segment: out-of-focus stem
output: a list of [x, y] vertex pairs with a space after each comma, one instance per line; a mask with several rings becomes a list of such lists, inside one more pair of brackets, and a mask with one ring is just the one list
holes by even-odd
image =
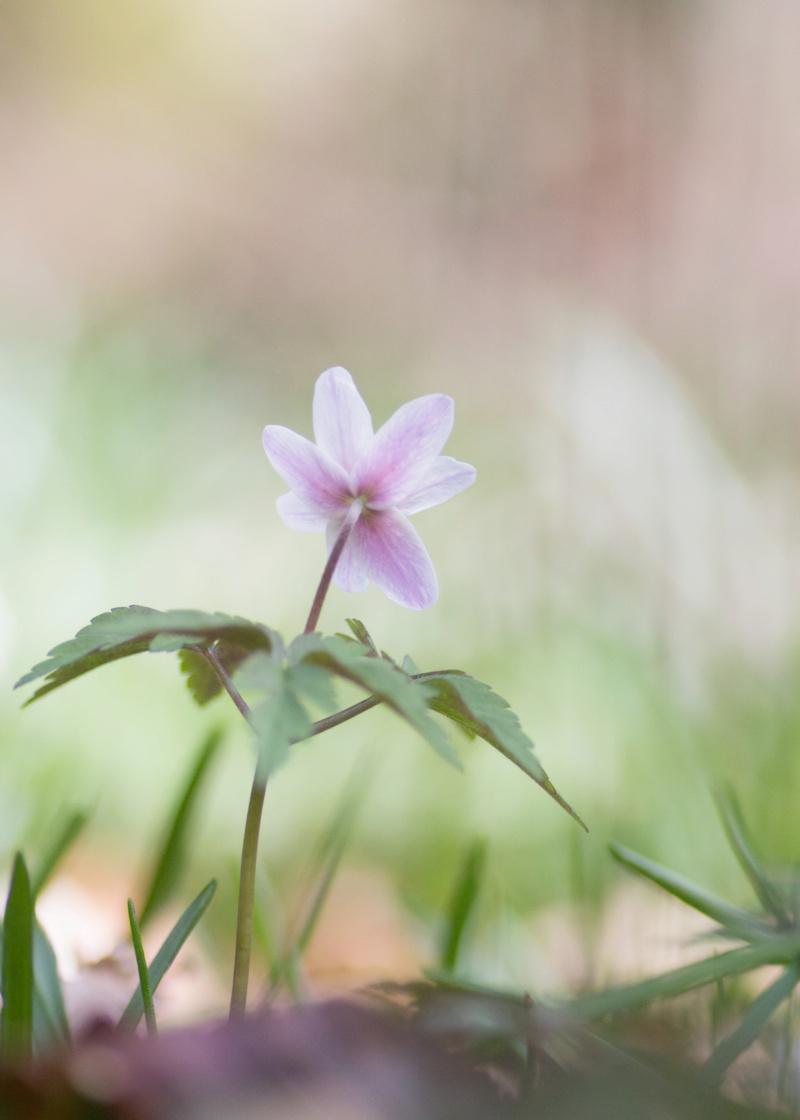
[[[311, 736], [317, 735], [343, 723], [384, 702], [383, 697], [373, 695], [348, 707], [321, 719], [312, 724]], [[412, 675], [411, 679], [425, 681], [445, 678], [449, 675], [463, 675], [462, 671], [445, 669], [443, 670], [431, 671]]]
[[[230, 1018], [241, 1017], [245, 1014], [251, 953], [256, 870], [260, 825], [266, 790], [266, 779], [261, 777], [257, 766], [251, 791], [246, 818], [241, 858], [233, 975], [230, 1010]], [[248, 723], [252, 723], [252, 712], [212, 648], [198, 650], [205, 658], [225, 690]]]
[[251, 951], [257, 854], [261, 818], [266, 789], [266, 779], [261, 779], [257, 768], [252, 787], [246, 818], [241, 861], [233, 978], [230, 1009], [230, 1019], [238, 1018], [245, 1015]]

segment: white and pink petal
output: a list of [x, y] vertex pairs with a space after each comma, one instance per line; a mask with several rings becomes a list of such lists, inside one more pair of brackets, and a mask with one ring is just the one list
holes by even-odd
[[410, 401], [397, 410], [375, 434], [370, 444], [355, 466], [352, 476], [353, 488], [356, 493], [367, 495], [370, 505], [383, 506], [393, 505], [398, 497], [411, 491], [426, 472], [432, 461], [439, 455], [451, 432], [454, 418], [454, 404], [451, 398], [443, 394], [433, 394]]
[[430, 465], [422, 477], [418, 479], [409, 492], [396, 499], [396, 508], [406, 515], [411, 515], [447, 501], [473, 484], [476, 476], [476, 469], [468, 464], [460, 462], [448, 456], [439, 456]]
[[351, 471], [357, 461], [368, 448], [373, 436], [373, 427], [370, 413], [349, 372], [341, 367], [335, 367], [322, 373], [315, 384], [312, 410], [314, 434], [318, 447], [347, 472]]
[[328, 516], [306, 502], [292, 490], [277, 499], [276, 506], [279, 514], [287, 527], [297, 530], [313, 532], [324, 531], [328, 522]]
[[306, 438], [281, 425], [268, 425], [263, 431], [263, 444], [268, 457], [274, 469], [293, 491], [308, 505], [329, 516], [335, 515], [349, 499], [349, 487], [347, 475], [342, 467]]
[[395, 602], [409, 609], [421, 610], [431, 606], [438, 599], [438, 582], [433, 564], [419, 536], [406, 518], [393, 508], [379, 511], [367, 510], [357, 524], [347, 545], [352, 542], [356, 556], [366, 577]]

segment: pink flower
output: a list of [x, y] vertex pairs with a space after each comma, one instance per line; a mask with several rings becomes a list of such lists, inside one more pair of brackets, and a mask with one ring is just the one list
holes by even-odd
[[343, 591], [364, 591], [371, 581], [400, 605], [413, 609], [426, 609], [438, 599], [438, 582], [430, 557], [407, 516], [446, 501], [472, 484], [476, 473], [474, 467], [439, 454], [452, 430], [455, 403], [443, 393], [420, 397], [400, 407], [377, 432], [373, 432], [372, 418], [349, 373], [339, 366], [325, 371], [316, 382], [313, 403], [314, 443], [284, 426], [267, 425], [262, 438], [270, 463], [291, 489], [277, 500], [277, 510], [288, 527], [306, 531], [326, 531], [329, 553], [354, 502], [363, 504], [335, 570], [334, 581]]

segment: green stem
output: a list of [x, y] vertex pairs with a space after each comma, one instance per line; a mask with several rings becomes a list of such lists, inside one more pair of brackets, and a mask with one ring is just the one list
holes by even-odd
[[[257, 858], [260, 825], [266, 790], [266, 780], [261, 780], [257, 769], [253, 782], [247, 813], [242, 848], [230, 1017], [235, 1018], [245, 1015], [251, 952]], [[311, 632], [316, 625], [336, 565], [361, 509], [361, 503], [354, 503], [344, 523], [330, 555], [314, 601], [305, 632]], [[214, 647], [199, 647], [195, 650], [206, 659], [220, 683], [249, 724], [252, 719], [252, 712], [216, 655]], [[382, 702], [382, 698], [372, 696], [313, 724], [311, 735], [315, 735], [343, 723]], [[429, 679], [449, 674], [449, 669], [436, 672], [417, 674], [414, 679]]]
[[231, 678], [217, 657], [214, 645], [208, 647], [200, 646], [190, 647], [205, 658], [222, 686], [231, 698], [239, 711], [247, 721], [251, 723], [251, 710], [233, 683]]
[[[258, 845], [261, 819], [266, 790], [266, 779], [261, 779], [257, 767], [253, 782], [246, 818], [241, 858], [233, 975], [230, 1010], [230, 1018], [241, 1017], [245, 1014], [252, 943], [252, 932]], [[213, 647], [197, 649], [204, 656], [223, 687], [248, 723], [252, 723], [252, 712], [219, 660]]]
[[364, 507], [363, 500], [356, 500], [351, 504], [329, 556], [313, 601], [306, 625], [303, 634], [313, 633], [316, 628], [327, 593], [337, 564], [341, 556], [348, 539]]
[[[373, 695], [331, 715], [323, 718], [313, 723], [310, 737], [317, 735], [341, 724], [385, 702], [383, 697]], [[442, 678], [451, 675], [463, 675], [462, 671], [445, 669], [416, 674], [412, 675], [411, 680], [430, 680]]]
[[230, 1011], [230, 1019], [239, 1018], [245, 1015], [251, 951], [257, 853], [261, 818], [266, 789], [266, 780], [260, 780], [257, 768], [252, 787], [247, 813], [242, 849], [233, 978]]

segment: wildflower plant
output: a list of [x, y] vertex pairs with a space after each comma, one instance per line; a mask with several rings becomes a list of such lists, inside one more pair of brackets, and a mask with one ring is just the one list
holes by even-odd
[[[453, 401], [438, 393], [403, 405], [378, 431], [349, 373], [338, 367], [320, 375], [313, 398], [314, 442], [275, 424], [265, 428], [263, 446], [289, 490], [277, 500], [278, 512], [291, 529], [326, 532], [328, 556], [303, 632], [288, 642], [267, 625], [219, 613], [127, 606], [98, 616], [23, 677], [18, 686], [39, 682], [28, 704], [95, 668], [140, 653], [176, 653], [191, 696], [201, 707], [225, 692], [247, 722], [253, 736], [255, 767], [242, 844], [230, 1017], [245, 1017], [253, 929], [271, 948], [270, 996], [281, 988], [299, 995], [298, 959], [307, 945], [344, 848], [365, 774], [351, 781], [321, 841], [303, 923], [287, 940], [278, 933], [281, 922], [257, 863], [260, 822], [270, 777], [291, 758], [294, 745], [356, 718], [379, 704], [387, 705], [455, 769], [462, 765], [445, 728], [453, 724], [470, 738], [479, 737], [515, 764], [582, 824], [549, 780], [511, 708], [488, 686], [455, 667], [420, 672], [407, 654], [399, 660], [380, 650], [362, 621], [346, 619], [350, 634], [323, 635], [317, 628], [330, 583], [357, 594], [372, 582], [398, 604], [416, 610], [432, 606], [439, 593], [432, 561], [408, 517], [455, 496], [474, 482], [475, 469], [441, 454], [453, 425]], [[797, 1110], [791, 1029], [791, 1000], [800, 979], [800, 892], [796, 867], [781, 877], [769, 872], [755, 851], [734, 798], [727, 794], [718, 805], [728, 839], [758, 899], [759, 910], [746, 910], [619, 844], [610, 850], [618, 862], [711, 919], [713, 935], [725, 945], [700, 961], [631, 984], [546, 1003], [524, 992], [499, 991], [463, 974], [461, 958], [465, 936], [486, 876], [486, 842], [474, 839], [467, 847], [442, 924], [438, 961], [422, 981], [379, 989], [388, 1000], [399, 994], [407, 1015], [429, 1041], [439, 1035], [516, 1088], [511, 1116], [600, 1115], [593, 1110], [549, 1111], [547, 1082], [568, 1092], [566, 1074], [577, 1073], [575, 1085], [605, 1101], [612, 1081], [622, 1095], [603, 1115], [644, 1115], [643, 1107], [676, 1116], [765, 1117], [779, 1114], [730, 1106], [717, 1093], [731, 1067], [756, 1039], [775, 1038], [777, 1010], [789, 1008], [778, 1099]], [[87, 821], [83, 812], [66, 817], [30, 871], [21, 852], [15, 857], [0, 937], [0, 984], [3, 998], [0, 1061], [20, 1066], [72, 1041], [53, 949], [36, 917], [36, 898]], [[151, 1039], [158, 1034], [153, 993], [215, 896], [213, 879], [184, 910], [151, 961], [145, 955], [141, 932], [178, 889], [199, 792], [224, 739], [213, 729], [204, 742], [171, 812], [138, 905], [128, 899], [128, 917], [139, 980], [118, 1025], [122, 1034], [135, 1029], [143, 1017]], [[715, 985], [714, 1019], [728, 1022], [690, 1079], [624, 1039], [624, 1019], [656, 1002]], [[731, 1002], [722, 984], [767, 965], [780, 966], [780, 972], [729, 1026]], [[366, 693], [357, 703], [337, 709], [336, 681], [346, 680]], [[329, 713], [312, 719], [310, 704]]]
[[[442, 393], [425, 396], [405, 404], [377, 430], [349, 372], [337, 367], [324, 372], [317, 381], [313, 403], [314, 442], [280, 425], [267, 425], [262, 438], [269, 460], [290, 489], [277, 502], [278, 513], [290, 528], [326, 533], [328, 556], [303, 632], [288, 643], [271, 627], [239, 617], [187, 609], [163, 611], [141, 606], [118, 607], [96, 617], [72, 639], [58, 646], [17, 683], [41, 682], [28, 703], [105, 664], [140, 653], [177, 653], [192, 698], [203, 706], [225, 691], [254, 733], [255, 770], [243, 837], [230, 1015], [241, 1018], [246, 1008], [256, 890], [258, 838], [268, 779], [291, 758], [292, 746], [351, 720], [381, 703], [393, 709], [450, 765], [462, 767], [440, 716], [471, 738], [479, 737], [508, 758], [572, 815], [576, 815], [551, 784], [510, 706], [487, 685], [456, 668], [419, 672], [409, 656], [397, 660], [380, 650], [361, 621], [347, 619], [350, 634], [323, 635], [317, 627], [330, 583], [357, 594], [372, 583], [405, 608], [419, 610], [433, 606], [439, 594], [434, 566], [409, 517], [453, 497], [475, 482], [474, 467], [441, 454], [453, 426], [454, 402]], [[43, 877], [32, 883], [21, 854], [15, 864], [7, 911], [3, 962], [4, 1006], [2, 1048], [6, 1054], [29, 1055], [36, 1005], [47, 1006], [55, 976], [52, 955], [36, 948], [45, 938], [35, 919], [35, 898]], [[192, 903], [149, 965], [144, 956], [139, 929], [170, 894], [191, 798], [219, 741], [213, 735], [203, 749], [138, 913], [131, 899], [128, 910], [140, 981], [121, 1024], [134, 1027], [144, 1013], [150, 1034], [156, 1031], [152, 995], [173, 958], [212, 899], [213, 881]], [[340, 679], [354, 683], [366, 694], [359, 702], [337, 710], [335, 684]], [[312, 720], [309, 702], [330, 713]], [[49, 1012], [61, 1022], [63, 1008], [56, 999]]]

